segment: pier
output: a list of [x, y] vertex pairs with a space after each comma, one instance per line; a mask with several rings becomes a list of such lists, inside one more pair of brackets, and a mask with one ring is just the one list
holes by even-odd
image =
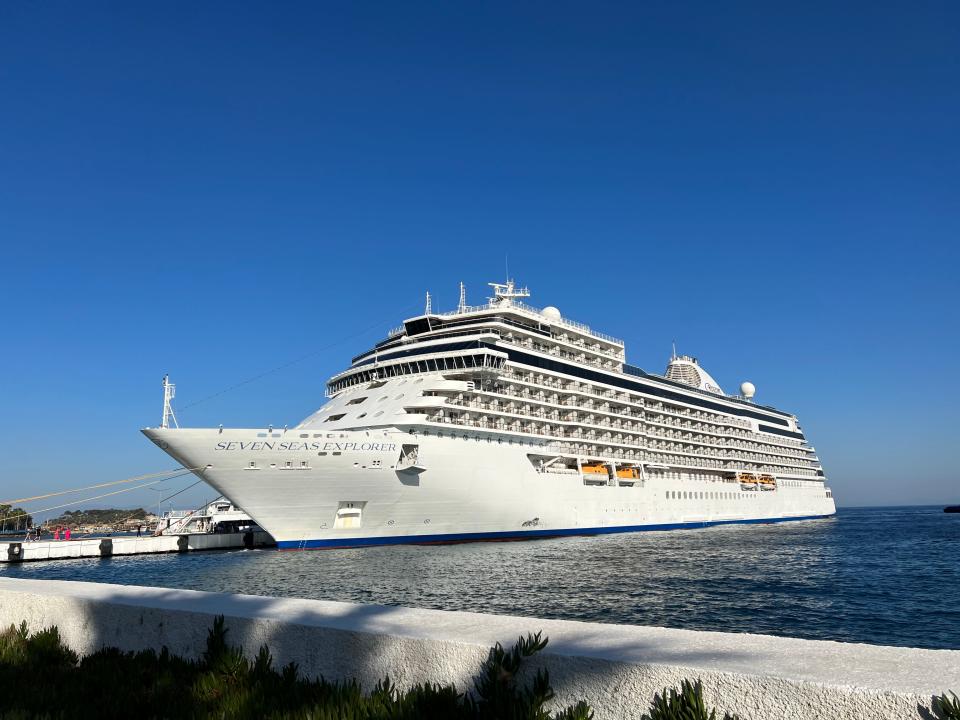
[[175, 535], [94, 537], [71, 540], [53, 540], [43, 539], [38, 541], [6, 540], [0, 543], [0, 563], [12, 563], [83, 558], [122, 556], [247, 548], [248, 549], [274, 547], [276, 543], [269, 534], [261, 530], [235, 533], [204, 533]]

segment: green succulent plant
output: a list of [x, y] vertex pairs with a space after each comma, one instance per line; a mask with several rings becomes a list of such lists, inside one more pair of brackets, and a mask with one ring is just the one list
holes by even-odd
[[[717, 711], [713, 709], [708, 709], [703, 698], [703, 690], [702, 683], [699, 679], [693, 682], [683, 679], [680, 688], [666, 688], [660, 693], [656, 694], [651, 704], [650, 711], [642, 716], [642, 720], [717, 720]], [[722, 720], [738, 720], [737, 715], [725, 714]]]

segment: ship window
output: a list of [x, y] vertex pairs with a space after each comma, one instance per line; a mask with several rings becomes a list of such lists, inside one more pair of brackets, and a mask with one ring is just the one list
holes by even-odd
[[309, 438], [309, 434], [300, 434], [299, 437], [302, 438]]
[[301, 461], [301, 466], [302, 468], [306, 468], [308, 465], [307, 461]]
[[360, 419], [366, 416], [368, 414], [365, 412], [361, 413], [357, 416], [357, 419]]
[[374, 417], [377, 417], [383, 415], [383, 411], [381, 410], [379, 411], [377, 411], [374, 415]]
[[345, 416], [345, 412], [340, 414], [332, 415], [328, 417], [325, 421], [325, 422], [329, 422], [336, 421], [341, 419]]
[[356, 405], [361, 403], [363, 402], [368, 398], [365, 396], [363, 397], [355, 398], [351, 400], [346, 404], [348, 405]]
[[320, 456], [326, 456], [327, 454], [327, 452], [326, 451], [322, 451], [317, 454]]
[[251, 468], [255, 468], [256, 466], [256, 462], [254, 461], [250, 461], [249, 466]]
[[383, 396], [381, 396], [378, 400], [378, 402], [382, 402], [389, 399], [389, 396], [385, 395]]
[[405, 394], [401, 393], [395, 397], [395, 400], [399, 400], [403, 398]]

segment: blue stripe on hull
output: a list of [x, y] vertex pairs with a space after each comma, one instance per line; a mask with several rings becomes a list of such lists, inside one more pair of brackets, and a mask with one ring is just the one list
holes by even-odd
[[540, 530], [525, 530], [490, 532], [392, 536], [355, 538], [315, 539], [300, 541], [279, 541], [277, 545], [280, 550], [343, 548], [406, 544], [446, 544], [489, 541], [505, 541], [568, 536], [584, 536], [630, 532], [691, 529], [730, 524], [761, 524], [818, 519], [833, 516], [829, 514], [809, 516], [709, 521], [648, 525]]

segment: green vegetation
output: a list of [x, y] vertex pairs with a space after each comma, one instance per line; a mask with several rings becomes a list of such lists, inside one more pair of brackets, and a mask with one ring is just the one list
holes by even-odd
[[25, 530], [32, 525], [32, 518], [26, 511], [19, 507], [15, 507], [5, 504], [0, 504], [0, 531], [18, 531]]
[[[263, 646], [252, 662], [244, 657], [240, 649], [229, 645], [222, 615], [216, 619], [200, 661], [190, 661], [172, 655], [166, 650], [131, 653], [108, 647], [82, 659], [63, 644], [55, 626], [31, 635], [24, 624], [0, 633], [0, 719], [9, 720], [40, 718], [71, 720], [125, 718], [186, 718], [314, 720], [591, 720], [593, 713], [584, 701], [552, 714], [543, 708], [554, 696], [547, 672], [539, 669], [529, 683], [518, 682], [522, 663], [548, 645], [539, 633], [519, 639], [509, 652], [497, 643], [481, 667], [472, 693], [460, 693], [453, 685], [423, 684], [401, 692], [385, 677], [366, 695], [356, 681], [335, 683], [301, 678], [295, 663], [275, 670], [269, 650]], [[667, 688], [655, 696], [643, 720], [717, 720], [717, 712], [704, 704], [702, 682], [683, 681], [680, 688]], [[960, 720], [960, 699], [952, 692], [933, 698], [932, 712], [919, 707], [920, 717], [932, 720]], [[726, 714], [722, 720], [737, 720], [737, 716]]]
[[932, 706], [936, 718], [944, 720], [960, 720], [960, 699], [954, 692], [946, 693], [942, 695], [934, 698]]
[[277, 670], [265, 646], [251, 663], [238, 648], [228, 645], [223, 619], [219, 616], [209, 634], [205, 652], [198, 662], [172, 656], [165, 648], [158, 654], [152, 650], [130, 653], [106, 648], [82, 659], [63, 645], [56, 627], [30, 634], [24, 624], [0, 633], [0, 717], [7, 718], [178, 718], [362, 720], [590, 720], [592, 713], [584, 702], [552, 714], [542, 706], [554, 697], [546, 671], [538, 671], [529, 685], [516, 681], [523, 661], [543, 649], [547, 643], [539, 634], [521, 638], [509, 652], [498, 645], [491, 650], [471, 694], [459, 693], [453, 685], [423, 684], [401, 692], [386, 677], [366, 695], [355, 681], [336, 683], [301, 678], [294, 663]]
[[[698, 680], [692, 683], [688, 680], [683, 680], [679, 691], [674, 688], [664, 688], [662, 693], [655, 695], [649, 713], [643, 715], [641, 720], [717, 720], [716, 710], [708, 710], [704, 702], [702, 683]], [[722, 720], [739, 720], [736, 715], [725, 714]]]
[[56, 519], [50, 520], [47, 524], [52, 526], [61, 525], [77, 526], [82, 525], [107, 525], [111, 526], [120, 524], [129, 519], [144, 520], [148, 514], [146, 510], [142, 508], [136, 509], [96, 509], [67, 511]]

